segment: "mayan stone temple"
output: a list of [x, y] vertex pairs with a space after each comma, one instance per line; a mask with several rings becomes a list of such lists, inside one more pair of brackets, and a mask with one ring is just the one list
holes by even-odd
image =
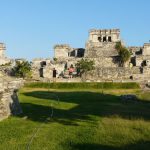
[[62, 79], [58, 80], [60, 81], [64, 80], [61, 78], [65, 73], [64, 72], [64, 68], [69, 67], [72, 65], [74, 66], [77, 62], [79, 60], [83, 58], [88, 58], [86, 59], [94, 60], [95, 64], [95, 70], [89, 73], [87, 80], [90, 81], [98, 82], [103, 81], [114, 81], [118, 82], [123, 80], [126, 81], [138, 81], [149, 80], [150, 78], [150, 43], [144, 43], [144, 45], [140, 47], [127, 47], [131, 54], [131, 56], [130, 60], [126, 63], [124, 67], [120, 67], [118, 63], [116, 63], [117, 58], [119, 57], [118, 52], [115, 48], [116, 42], [120, 42], [125, 46], [121, 39], [120, 34], [120, 30], [118, 29], [105, 29], [101, 30], [93, 29], [89, 31], [89, 36], [87, 41], [85, 44], [85, 48], [72, 48], [70, 45], [66, 44], [58, 44], [54, 46], [54, 60], [46, 59], [34, 59], [33, 62], [33, 78], [39, 78], [50, 79], [52, 76], [52, 68], [56, 68], [58, 72], [58, 73], [57, 77]]

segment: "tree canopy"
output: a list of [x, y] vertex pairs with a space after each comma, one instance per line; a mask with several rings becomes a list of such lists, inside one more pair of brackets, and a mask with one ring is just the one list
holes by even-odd
[[84, 73], [85, 77], [84, 75], [85, 79], [86, 79], [87, 72], [90, 71], [94, 70], [95, 66], [94, 68], [94, 64], [95, 64], [93, 60], [84, 59], [82, 58], [81, 60], [76, 63], [76, 69], [77, 67], [80, 71], [81, 77]]
[[124, 66], [125, 62], [127, 62], [130, 58], [131, 55], [128, 49], [124, 46], [122, 46], [121, 42], [117, 42], [115, 47], [118, 52], [118, 53], [120, 57], [120, 62], [121, 66]]
[[28, 61], [24, 61], [20, 62], [21, 61], [16, 61], [16, 63], [13, 69], [14, 73], [15, 76], [18, 77], [26, 78], [27, 77], [31, 77], [31, 65]]

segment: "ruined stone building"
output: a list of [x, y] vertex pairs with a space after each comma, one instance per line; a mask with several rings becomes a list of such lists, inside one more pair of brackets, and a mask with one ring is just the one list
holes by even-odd
[[74, 66], [76, 62], [82, 58], [86, 58], [92, 60], [94, 60], [95, 64], [95, 70], [90, 73], [89, 74], [88, 79], [92, 81], [111, 80], [115, 81], [124, 80], [149, 80], [150, 78], [150, 43], [145, 43], [144, 46], [138, 47], [128, 47], [128, 48], [131, 53], [131, 59], [126, 63], [124, 67], [120, 67], [118, 63], [116, 61], [118, 57], [119, 57], [118, 52], [115, 48], [116, 42], [120, 42], [125, 46], [123, 42], [121, 40], [120, 34], [120, 30], [118, 29], [105, 29], [101, 30], [93, 29], [89, 31], [89, 36], [87, 41], [85, 44], [85, 48], [73, 48], [69, 45], [65, 44], [54, 45], [54, 60], [49, 60], [51, 59], [46, 60], [42, 59], [41, 60], [37, 59], [33, 61], [33, 71], [36, 77], [38, 76], [41, 77], [47, 78], [51, 78], [52, 68], [55, 68], [59, 71], [58, 76], [62, 73], [65, 67], [70, 67], [71, 63]]
[[16, 79], [11, 77], [7, 75], [6, 70], [8, 63], [12, 63], [12, 60], [8, 58], [5, 56], [5, 52], [6, 48], [4, 43], [0, 43], [0, 121], [10, 116], [11, 115], [16, 115], [22, 113], [22, 111], [21, 107], [19, 103], [17, 92], [17, 91], [23, 84], [23, 80], [21, 79]]
[[10, 62], [10, 58], [9, 60], [5, 55], [5, 53], [6, 47], [4, 43], [0, 43], [0, 65], [3, 65]]
[[6, 76], [6, 74], [3, 74], [3, 73], [0, 68], [0, 121], [10, 116], [11, 115], [16, 115], [22, 113], [22, 111], [19, 101], [17, 93], [17, 91], [23, 84], [23, 80], [21, 79], [17, 79]]
[[72, 48], [68, 45], [66, 44], [62, 44], [64, 45], [56, 45], [54, 46], [55, 58], [60, 59], [64, 59], [69, 58], [67, 59], [74, 57], [75, 58], [79, 58], [84, 57], [84, 55], [85, 49], [83, 48]]

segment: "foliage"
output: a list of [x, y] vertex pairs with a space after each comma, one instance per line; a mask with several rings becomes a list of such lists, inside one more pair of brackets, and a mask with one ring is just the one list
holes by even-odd
[[52, 59], [55, 61], [59, 60], [55, 57]]
[[14, 75], [17, 77], [27, 78], [31, 77], [31, 64], [27, 61], [16, 61], [15, 67], [13, 69]]
[[120, 41], [116, 43], [115, 48], [118, 52], [122, 47], [122, 45]]
[[117, 50], [120, 57], [120, 60], [119, 61], [121, 66], [124, 66], [125, 62], [127, 62], [130, 58], [131, 55], [129, 51], [126, 47], [122, 46], [121, 42], [117, 42], [115, 47]]
[[76, 63], [76, 68], [80, 70], [80, 73], [83, 78], [82, 74], [83, 75], [84, 73], [84, 78], [86, 79], [87, 72], [90, 71], [94, 70], [94, 64], [95, 64], [93, 60], [84, 59], [82, 58], [81, 60]]
[[107, 82], [101, 83], [103, 82], [95, 83], [86, 83], [88, 82], [80, 83], [48, 83], [38, 82], [36, 83], [27, 83], [26, 82], [25, 87], [34, 88], [43, 88], [50, 89], [48, 88], [53, 89], [83, 89], [81, 88], [86, 89], [102, 89], [100, 88], [109, 89], [139, 89], [140, 87], [138, 83], [131, 82], [125, 83], [115, 83]]

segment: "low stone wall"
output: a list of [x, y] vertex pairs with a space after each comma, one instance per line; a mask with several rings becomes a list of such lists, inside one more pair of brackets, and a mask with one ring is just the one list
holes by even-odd
[[114, 68], [110, 67], [100, 68], [97, 67], [94, 71], [89, 72], [86, 78], [87, 78], [87, 80], [95, 81], [108, 80], [106, 81], [110, 80], [114, 81], [115, 80], [130, 80], [128, 79], [135, 80], [149, 80], [150, 78], [150, 68], [145, 67], [144, 69], [143, 67], [143, 71], [138, 67], [129, 68], [129, 67], [124, 68], [122, 67], [112, 67]]

